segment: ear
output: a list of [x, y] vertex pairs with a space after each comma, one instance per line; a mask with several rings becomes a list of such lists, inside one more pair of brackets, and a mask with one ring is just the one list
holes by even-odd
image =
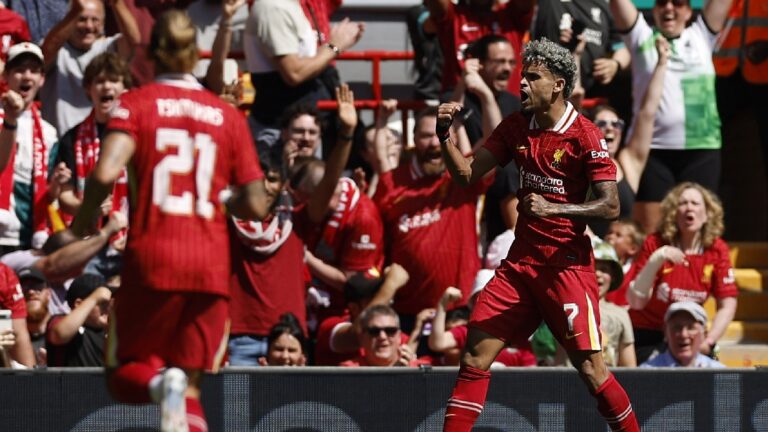
[[306, 356], [304, 355], [302, 355], [297, 365], [298, 366], [306, 366]]
[[563, 93], [565, 88], [565, 84], [566, 82], [564, 78], [555, 77], [554, 85], [553, 90], [554, 92]]

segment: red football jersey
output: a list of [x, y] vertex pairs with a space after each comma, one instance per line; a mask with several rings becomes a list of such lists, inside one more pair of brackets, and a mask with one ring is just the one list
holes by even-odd
[[447, 171], [439, 176], [425, 176], [413, 157], [412, 162], [402, 164], [396, 169], [383, 174], [380, 179], [374, 199], [381, 212], [388, 240], [386, 261], [398, 263], [406, 269], [410, 277], [408, 283], [397, 291], [394, 307], [401, 314], [416, 314], [425, 308], [434, 307], [447, 286], [454, 286], [462, 290], [466, 300], [469, 296], [476, 272], [480, 267], [476, 221], [477, 199], [494, 179], [490, 176], [467, 188], [457, 185]]
[[473, 12], [471, 7], [467, 5], [455, 5], [450, 2], [448, 11], [441, 20], [437, 22], [437, 33], [441, 47], [443, 53], [455, 53], [455, 55], [444, 55], [444, 65], [442, 77], [442, 89], [446, 90], [454, 88], [461, 75], [461, 67], [465, 58], [464, 51], [470, 43], [488, 34], [499, 34], [507, 38], [512, 46], [517, 63], [511, 73], [508, 84], [508, 91], [517, 96], [520, 94], [520, 80], [522, 64], [521, 59], [522, 48], [525, 36], [530, 27], [533, 14], [533, 8], [526, 13], [520, 13], [513, 1], [500, 6], [494, 13], [480, 15]]
[[[567, 103], [566, 111], [553, 129], [547, 130], [539, 129], [534, 118], [515, 113], [504, 119], [484, 144], [502, 167], [514, 159], [520, 171], [520, 187], [517, 194], [521, 203], [529, 193], [537, 193], [552, 203], [582, 203], [586, 201], [592, 182], [616, 181], [616, 168], [607, 151], [607, 145], [599, 129]], [[529, 216], [520, 209], [518, 222], [515, 229], [516, 238], [507, 257], [514, 262], [561, 267], [570, 267], [576, 270], [593, 271], [593, 262], [591, 244], [588, 236], [584, 234], [586, 226], [584, 222], [562, 217], [537, 218]]]
[[306, 334], [305, 281], [302, 269], [304, 256], [304, 245], [294, 232], [290, 233], [283, 244], [271, 254], [259, 253], [239, 239], [232, 228], [231, 248], [234, 271], [232, 275], [230, 309], [232, 335], [245, 334], [267, 336], [272, 326], [276, 324], [283, 313], [290, 312], [295, 314]]
[[263, 177], [249, 130], [242, 114], [199, 85], [190, 75], [181, 79], [160, 78], [155, 82], [123, 94], [106, 129], [128, 133], [135, 141], [135, 151], [128, 165], [131, 191], [130, 228], [124, 262], [123, 280], [125, 286], [137, 286], [162, 290], [203, 292], [228, 295], [230, 275], [229, 239], [220, 194], [228, 185], [244, 185]]
[[20, 283], [15, 273], [11, 268], [4, 264], [0, 263], [0, 309], [11, 310], [11, 319], [23, 318], [27, 318], [26, 302], [21, 287]]
[[[657, 274], [653, 284], [652, 296], [644, 309], [640, 310], [630, 309], [629, 314], [635, 328], [654, 330], [662, 330], [665, 313], [670, 304], [679, 301], [693, 301], [702, 305], [710, 295], [718, 299], [737, 296], [738, 292], [729, 256], [729, 248], [722, 239], [717, 238], [711, 247], [696, 255], [686, 255], [688, 266], [676, 265], [666, 261]], [[659, 234], [656, 233], [647, 237], [640, 252], [633, 263], [620, 289], [610, 293], [613, 298], [618, 296], [624, 299], [623, 304], [626, 304], [626, 291], [630, 283], [635, 280], [653, 252], [665, 244]]]
[[[339, 209], [351, 207], [347, 212], [335, 212], [319, 225], [315, 225], [310, 220], [305, 206], [298, 207], [294, 217], [296, 230], [316, 257], [333, 266], [345, 271], [365, 272], [370, 271], [380, 272], [384, 259], [383, 236], [383, 223], [377, 207], [367, 195], [355, 187], [351, 179], [343, 178], [339, 182], [343, 188], [350, 187], [349, 192], [345, 188], [340, 197]], [[325, 286], [322, 281], [318, 281], [318, 288], [322, 288], [330, 294], [331, 308], [321, 310], [321, 319], [328, 316], [341, 314], [347, 306], [342, 291]]]
[[22, 16], [4, 6], [0, 11], [0, 59], [6, 60], [8, 51], [12, 45], [17, 43], [31, 40], [31, 37], [28, 25]]

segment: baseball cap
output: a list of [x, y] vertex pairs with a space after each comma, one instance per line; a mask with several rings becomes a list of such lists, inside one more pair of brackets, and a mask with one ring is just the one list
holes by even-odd
[[348, 279], [344, 287], [344, 294], [346, 302], [349, 303], [372, 298], [383, 283], [383, 279], [372, 275], [368, 272], [358, 272], [351, 275]]
[[670, 305], [665, 314], [664, 320], [667, 322], [673, 314], [682, 311], [686, 312], [692, 316], [697, 321], [706, 327], [708, 319], [705, 309], [699, 304], [692, 301], [684, 301], [680, 302], [677, 302]]
[[42, 272], [36, 268], [31, 266], [29, 267], [25, 267], [18, 271], [17, 276], [20, 281], [26, 279], [33, 279], [45, 282], [46, 278]]
[[66, 299], [71, 308], [77, 299], [82, 299], [86, 298], [98, 288], [106, 285], [106, 281], [104, 277], [97, 274], [85, 273], [74, 279], [67, 290]]
[[614, 248], [607, 242], [600, 240], [595, 240], [592, 243], [595, 260], [608, 264], [609, 266], [611, 277], [611, 284], [608, 292], [615, 290], [622, 284], [624, 277], [624, 273]]
[[31, 55], [35, 57], [42, 63], [44, 62], [44, 57], [41, 49], [39, 46], [29, 42], [22, 42], [14, 45], [10, 47], [8, 51], [6, 64], [9, 65], [15, 60], [26, 54]]

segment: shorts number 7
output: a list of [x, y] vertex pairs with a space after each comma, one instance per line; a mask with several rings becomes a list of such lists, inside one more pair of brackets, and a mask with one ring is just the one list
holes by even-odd
[[573, 333], [573, 323], [575, 319], [579, 312], [579, 306], [575, 303], [567, 303], [563, 305], [563, 307], [565, 312], [567, 313], [568, 329], [570, 333]]

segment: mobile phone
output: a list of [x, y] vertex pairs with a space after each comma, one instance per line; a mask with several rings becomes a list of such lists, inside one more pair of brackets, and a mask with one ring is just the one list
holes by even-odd
[[2, 309], [4, 310], [0, 310], [0, 332], [3, 332], [7, 330], [12, 330], [12, 320], [11, 316], [12, 312], [9, 310]]

